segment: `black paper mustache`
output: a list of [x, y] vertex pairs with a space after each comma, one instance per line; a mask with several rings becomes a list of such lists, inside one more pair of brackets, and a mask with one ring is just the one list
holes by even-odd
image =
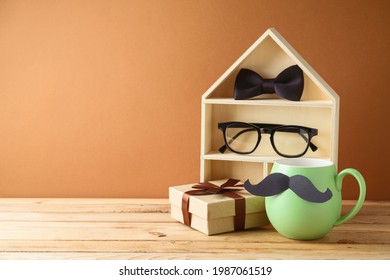
[[244, 188], [249, 192], [254, 195], [259, 196], [271, 196], [279, 194], [283, 192], [289, 188], [297, 195], [301, 198], [307, 201], [317, 203], [323, 203], [327, 201], [332, 198], [332, 193], [329, 188], [323, 193], [319, 191], [307, 177], [300, 175], [295, 175], [290, 177], [281, 173], [272, 173], [266, 177], [261, 181], [255, 185], [250, 184], [249, 180], [246, 180], [244, 184]]

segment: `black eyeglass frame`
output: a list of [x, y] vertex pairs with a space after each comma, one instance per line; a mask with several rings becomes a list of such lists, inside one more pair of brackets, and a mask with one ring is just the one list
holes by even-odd
[[[225, 144], [219, 148], [220, 153], [224, 153], [228, 149], [233, 152], [239, 154], [250, 154], [254, 152], [257, 148], [261, 140], [261, 134], [270, 134], [270, 141], [273, 148], [275, 152], [279, 155], [283, 157], [290, 158], [300, 157], [304, 155], [307, 151], [309, 147], [314, 152], [319, 148], [311, 142], [312, 137], [318, 135], [318, 129], [308, 127], [304, 126], [292, 125], [270, 124], [262, 123], [254, 123], [238, 122], [234, 121], [232, 122], [226, 122], [218, 123], [218, 128], [222, 131]], [[309, 138], [307, 140], [305, 135], [299, 133], [304, 139], [308, 144], [303, 152], [299, 154], [295, 155], [287, 155], [280, 152], [276, 147], [274, 141], [274, 135], [276, 131], [289, 132], [298, 132], [303, 129], [307, 134]], [[258, 133], [258, 137], [257, 142], [254, 147], [251, 151], [245, 152], [237, 151], [231, 148], [229, 144], [233, 142], [237, 137], [243, 133], [254, 130]], [[226, 128], [233, 126], [237, 128], [243, 127], [248, 129], [241, 131], [235, 135], [227, 142], [226, 135]]]

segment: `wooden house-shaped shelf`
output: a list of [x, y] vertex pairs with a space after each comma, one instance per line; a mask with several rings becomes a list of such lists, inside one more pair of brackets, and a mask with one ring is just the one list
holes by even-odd
[[[319, 147], [315, 153], [309, 149], [303, 157], [313, 157], [331, 160], [337, 164], [338, 146], [339, 97], [330, 87], [275, 29], [270, 28], [205, 92], [202, 97], [201, 150], [201, 181], [222, 179], [230, 177], [244, 181], [249, 178], [252, 182], [257, 182], [270, 173], [274, 161], [280, 157], [274, 151], [268, 139], [264, 137], [256, 151], [248, 155], [242, 155], [229, 152], [221, 153], [217, 150], [224, 143], [222, 134], [218, 127], [218, 122], [237, 121], [260, 123], [274, 123], [290, 125], [301, 125], [318, 129], [318, 135], [313, 138], [313, 143]], [[235, 77], [241, 68], [248, 68], [260, 74], [265, 78], [275, 78], [283, 69], [296, 64], [304, 71], [304, 90], [300, 101], [291, 101], [279, 98], [274, 94], [261, 95], [257, 98], [244, 100], [235, 100], [233, 97]]]

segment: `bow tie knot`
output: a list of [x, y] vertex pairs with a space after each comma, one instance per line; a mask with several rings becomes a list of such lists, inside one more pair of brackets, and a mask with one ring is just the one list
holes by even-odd
[[275, 79], [263, 79], [262, 88], [262, 92], [265, 93], [274, 93], [275, 91]]
[[249, 69], [241, 69], [236, 78], [234, 88], [234, 99], [238, 100], [247, 99], [266, 93], [275, 93], [279, 96], [285, 99], [295, 101], [299, 101], [302, 95], [304, 85], [303, 72], [297, 64], [284, 69], [275, 79], [265, 79], [255, 72]]

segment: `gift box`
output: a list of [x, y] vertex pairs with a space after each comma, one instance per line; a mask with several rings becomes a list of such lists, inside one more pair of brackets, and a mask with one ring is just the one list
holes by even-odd
[[230, 179], [224, 180], [213, 181], [196, 184], [190, 184], [172, 187], [169, 188], [169, 199], [171, 207], [171, 217], [195, 229], [208, 235], [211, 235], [263, 226], [269, 223], [265, 211], [264, 197], [254, 196], [246, 191], [238, 180]]

